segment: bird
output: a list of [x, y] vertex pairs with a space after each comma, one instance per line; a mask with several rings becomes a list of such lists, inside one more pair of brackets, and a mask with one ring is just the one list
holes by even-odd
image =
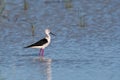
[[55, 34], [54, 34], [49, 30], [51, 29], [45, 29], [45, 31], [46, 37], [32, 44], [25, 47], [23, 48], [36, 48], [40, 49], [39, 56], [42, 56], [43, 58], [44, 54], [44, 49], [49, 45], [51, 41], [51, 37], [50, 34], [54, 35], [55, 36]]

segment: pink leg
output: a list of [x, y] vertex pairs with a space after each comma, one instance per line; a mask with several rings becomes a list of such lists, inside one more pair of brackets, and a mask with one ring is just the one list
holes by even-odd
[[41, 54], [43, 58], [44, 54], [44, 49], [42, 49], [42, 54]]
[[41, 56], [42, 50], [43, 49], [40, 49], [39, 56]]

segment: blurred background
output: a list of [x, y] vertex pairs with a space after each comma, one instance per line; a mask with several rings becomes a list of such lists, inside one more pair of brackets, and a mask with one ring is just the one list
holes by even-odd
[[[120, 35], [120, 9], [119, 11], [120, 5], [120, 0], [0, 0], [0, 80], [68, 80], [120, 80]], [[52, 36], [52, 41], [49, 47], [45, 48], [45, 57], [48, 58], [47, 61], [42, 62], [35, 59], [38, 55], [39, 51], [38, 49], [25, 49], [22, 48], [39, 40], [45, 36], [44, 31], [47, 27], [57, 36]]]

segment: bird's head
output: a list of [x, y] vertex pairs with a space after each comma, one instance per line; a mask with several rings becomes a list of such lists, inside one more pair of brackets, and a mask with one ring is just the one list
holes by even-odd
[[45, 29], [45, 33], [47, 34], [51, 34], [55, 36], [55, 34], [54, 34], [49, 30], [51, 29]]
[[45, 29], [45, 33], [47, 34], [50, 34], [50, 29]]

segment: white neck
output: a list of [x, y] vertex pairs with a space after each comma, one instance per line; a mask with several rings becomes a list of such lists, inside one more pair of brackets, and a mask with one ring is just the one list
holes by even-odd
[[51, 37], [50, 34], [46, 34], [46, 40], [47, 38], [50, 42]]

